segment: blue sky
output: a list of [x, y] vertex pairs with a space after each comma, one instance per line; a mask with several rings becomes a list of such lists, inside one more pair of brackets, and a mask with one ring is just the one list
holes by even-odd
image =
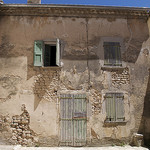
[[[42, 2], [42, 4], [72, 4], [87, 5], [94, 5], [109, 6], [122, 6], [137, 7], [149, 7], [150, 9], [150, 0], [41, 0]], [[9, 4], [10, 2], [10, 4], [14, 3], [21, 4], [26, 4], [27, 2], [27, 0], [3, 0], [5, 4]]]

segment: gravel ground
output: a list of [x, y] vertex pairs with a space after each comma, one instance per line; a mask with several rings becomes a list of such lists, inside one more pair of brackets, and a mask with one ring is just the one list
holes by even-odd
[[148, 150], [147, 148], [141, 147], [135, 147], [127, 146], [119, 147], [121, 146], [106, 147], [83, 147], [79, 148], [67, 147], [23, 147], [19, 145], [15, 146], [12, 146], [0, 145], [0, 150]]

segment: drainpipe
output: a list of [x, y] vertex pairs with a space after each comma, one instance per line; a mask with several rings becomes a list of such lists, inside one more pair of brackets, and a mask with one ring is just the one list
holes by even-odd
[[27, 4], [41, 4], [41, 0], [27, 0]]

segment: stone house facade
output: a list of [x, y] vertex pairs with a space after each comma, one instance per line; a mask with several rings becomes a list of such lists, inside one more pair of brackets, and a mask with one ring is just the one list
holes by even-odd
[[15, 4], [11, 5], [5, 4], [0, 5], [0, 131], [0, 139], [1, 143], [12, 144], [19, 144], [33, 146], [99, 146], [109, 144], [131, 144], [134, 133], [140, 133], [144, 135], [145, 143], [150, 140], [150, 131], [149, 126], [150, 118], [148, 106], [149, 102], [149, 88], [150, 46], [149, 31], [150, 27], [149, 12], [147, 8], [131, 8], [113, 7], [91, 6], [51, 5], [40, 5], [38, 0], [35, 4], [28, 1], [27, 5]]

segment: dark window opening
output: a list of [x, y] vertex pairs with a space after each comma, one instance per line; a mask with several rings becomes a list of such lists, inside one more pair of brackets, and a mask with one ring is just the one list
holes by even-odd
[[45, 47], [44, 56], [44, 66], [57, 66], [56, 63], [56, 46], [54, 45], [47, 45], [46, 43]]

